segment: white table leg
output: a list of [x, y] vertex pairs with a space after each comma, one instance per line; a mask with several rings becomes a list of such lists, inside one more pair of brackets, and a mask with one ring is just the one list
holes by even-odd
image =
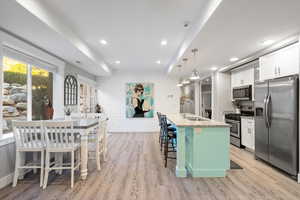
[[87, 178], [88, 172], [87, 166], [88, 162], [88, 136], [89, 130], [87, 129], [83, 130], [80, 131], [82, 131], [81, 134], [81, 176], [82, 180], [85, 180]]

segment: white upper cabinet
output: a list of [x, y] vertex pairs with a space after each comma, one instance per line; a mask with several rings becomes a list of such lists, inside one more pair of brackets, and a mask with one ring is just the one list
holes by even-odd
[[250, 67], [252, 68], [242, 69], [238, 71], [235, 71], [231, 72], [231, 83], [233, 88], [247, 85], [253, 85], [254, 83], [254, 68]]
[[297, 43], [295, 44], [294, 44], [279, 50], [273, 53], [267, 55], [260, 58], [260, 79], [261, 81], [275, 78], [287, 76], [300, 73], [299, 72], [299, 44]]

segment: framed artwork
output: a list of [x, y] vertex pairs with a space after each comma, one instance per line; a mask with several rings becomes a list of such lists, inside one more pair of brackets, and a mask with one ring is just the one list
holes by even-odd
[[154, 103], [153, 92], [154, 84], [152, 83], [126, 83], [126, 117], [129, 118], [153, 118], [154, 116], [154, 111], [153, 107]]

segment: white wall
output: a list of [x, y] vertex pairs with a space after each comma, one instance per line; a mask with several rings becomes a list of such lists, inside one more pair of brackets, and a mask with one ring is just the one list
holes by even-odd
[[105, 112], [108, 116], [110, 120], [109, 121], [108, 128], [110, 132], [153, 132], [159, 130], [156, 113], [155, 113], [154, 118], [134, 118], [130, 119], [126, 118], [125, 111], [125, 84], [131, 82], [145, 82], [154, 83], [154, 111], [159, 111], [165, 114], [175, 114], [179, 113], [179, 106], [180, 90], [177, 86], [177, 80], [169, 78], [165, 74], [161, 73], [134, 73], [118, 72], [109, 77], [101, 78], [97, 80], [98, 93], [98, 97], [100, 105], [104, 107]]
[[231, 99], [231, 77], [230, 73], [226, 73], [216, 72], [212, 75], [212, 119], [216, 120], [217, 121], [221, 121], [225, 120], [223, 119], [224, 111], [232, 111], [233, 107]]

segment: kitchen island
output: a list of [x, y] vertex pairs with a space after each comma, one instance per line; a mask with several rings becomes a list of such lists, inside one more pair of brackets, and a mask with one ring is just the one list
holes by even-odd
[[179, 114], [175, 115], [168, 115], [168, 120], [177, 127], [177, 140], [176, 177], [186, 177], [188, 171], [192, 177], [225, 177], [227, 171], [230, 167], [229, 151], [230, 141], [230, 132], [229, 125], [223, 122], [219, 122], [194, 115]]

